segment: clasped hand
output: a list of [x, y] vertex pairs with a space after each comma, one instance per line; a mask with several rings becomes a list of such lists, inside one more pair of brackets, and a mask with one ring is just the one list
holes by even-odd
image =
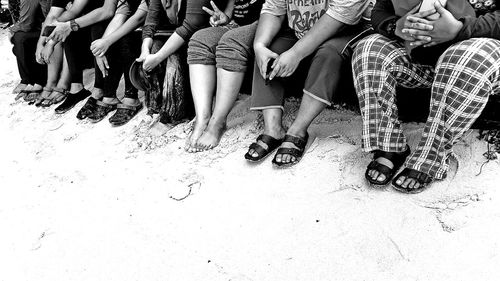
[[[434, 5], [435, 9], [427, 11], [418, 12], [419, 4], [415, 7], [407, 14], [398, 20], [396, 24], [396, 35], [406, 41], [409, 41], [411, 46], [415, 47], [420, 46], [428, 47], [453, 40], [461, 29], [463, 25], [461, 21], [457, 20], [452, 14], [441, 5], [440, 1], [436, 1]], [[435, 14], [437, 14], [438, 18], [433, 20], [428, 17]]]

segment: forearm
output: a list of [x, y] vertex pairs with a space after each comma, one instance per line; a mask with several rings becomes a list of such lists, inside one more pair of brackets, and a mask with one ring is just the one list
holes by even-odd
[[114, 15], [116, 8], [116, 6], [117, 0], [106, 0], [103, 6], [92, 11], [80, 17], [75, 19], [75, 21], [80, 27], [81, 28], [87, 27], [94, 24], [110, 18]]
[[259, 22], [256, 33], [254, 41], [254, 46], [261, 46], [268, 47], [271, 43], [274, 38], [278, 33], [280, 29], [285, 16], [276, 16], [268, 13], [260, 14]]
[[[113, 44], [121, 38], [133, 31], [143, 23], [145, 18], [145, 14], [143, 13], [139, 14], [135, 13], [134, 15], [127, 20], [124, 18], [120, 20], [116, 20], [116, 24], [118, 24], [117, 28], [112, 27], [111, 29], [115, 29], [110, 32], [109, 33], [107, 28], [103, 38], [110, 42], [110, 44]], [[114, 19], [108, 26], [109, 29], [112, 23], [113, 23]]]
[[149, 38], [144, 38], [142, 44], [141, 49], [141, 53], [144, 53], [149, 54], [153, 43], [153, 39], [148, 37]]
[[224, 11], [225, 14], [231, 19], [232, 19], [233, 15], [235, 0], [229, 0]]
[[333, 36], [344, 27], [345, 24], [325, 14], [325, 15], [321, 17], [305, 35], [298, 41], [294, 45], [291, 49], [299, 58], [301, 60], [313, 53], [322, 43]]
[[498, 11], [491, 12], [476, 18], [467, 17], [461, 20], [464, 24], [462, 28], [455, 39], [455, 40], [459, 41], [477, 37], [484, 37], [489, 38], [500, 39], [500, 11], [496, 10]]
[[161, 60], [165, 60], [167, 58], [179, 49], [179, 48], [183, 46], [185, 42], [185, 40], [176, 33], [173, 33], [158, 52], [156, 54]]

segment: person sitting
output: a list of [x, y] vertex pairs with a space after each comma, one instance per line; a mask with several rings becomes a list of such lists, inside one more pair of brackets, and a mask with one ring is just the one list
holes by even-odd
[[[257, 26], [257, 21], [264, 1], [238, 0], [231, 0], [226, 7], [225, 11], [221, 11], [212, 1], [211, 3], [213, 10], [204, 7], [205, 11], [211, 15], [210, 22], [213, 27], [206, 28], [195, 33], [189, 42], [188, 59], [191, 88], [196, 114], [196, 119], [193, 131], [186, 144], [186, 151], [195, 152], [213, 148], [218, 145], [224, 131], [227, 117], [236, 99], [242, 85], [248, 65], [253, 63], [253, 53], [252, 46]], [[216, 97], [214, 110], [212, 114], [212, 103], [214, 92]]]
[[[350, 46], [364, 34], [369, 32], [368, 21], [362, 18], [371, 10], [372, 0], [359, 0], [347, 1], [335, 0], [310, 2], [304, 1], [268, 0], [263, 6], [254, 42], [255, 62], [251, 102], [251, 110], [261, 110], [264, 118], [264, 131], [250, 147], [244, 158], [250, 161], [261, 161], [275, 149], [280, 146], [272, 162], [276, 167], [285, 167], [294, 165], [302, 158], [308, 138], [307, 129], [317, 115], [327, 106], [331, 104], [332, 99], [337, 93], [337, 86], [341, 78], [341, 70], [343, 65], [350, 62]], [[285, 95], [285, 84], [293, 80], [305, 80], [302, 100], [295, 120], [286, 132], [282, 125], [283, 106]], [[280, 28], [286, 16], [288, 20], [288, 28]]]
[[[146, 103], [149, 113], [161, 113], [162, 117], [161, 123], [168, 123], [181, 120], [187, 116], [188, 108], [193, 106], [186, 98], [190, 97], [189, 91], [184, 82], [183, 77], [184, 69], [188, 67], [185, 62], [186, 52], [186, 44], [194, 33], [198, 30], [209, 26], [209, 15], [201, 8], [209, 4], [209, 0], [166, 1], [160, 0], [150, 0], [149, 9], [145, 24], [143, 28], [141, 53], [137, 61], [141, 63], [143, 70], [147, 73], [149, 86], [145, 91]], [[163, 85], [169, 82], [164, 79], [168, 74], [166, 70], [169, 58], [175, 63], [174, 70], [183, 79], [175, 80], [173, 85]], [[155, 37], [158, 30], [175, 28], [175, 32], [166, 39]], [[164, 112], [165, 107], [169, 112]], [[170, 101], [174, 104], [166, 104]]]
[[41, 31], [40, 27], [50, 8], [50, 1], [46, 0], [21, 0], [19, 10], [19, 19], [14, 25], [9, 28], [8, 36], [10, 41], [13, 45], [13, 52], [16, 58], [18, 69], [21, 80], [19, 84], [14, 89], [12, 93], [16, 95], [16, 100], [23, 98], [29, 102], [41, 92], [46, 80], [47, 72], [46, 67], [37, 64], [35, 56], [36, 44]]
[[66, 60], [64, 58], [63, 44], [59, 44], [58, 43], [47, 39], [50, 34], [50, 27], [62, 13], [66, 10], [67, 6], [59, 6], [61, 4], [54, 1], [45, 20], [42, 25], [42, 32], [39, 38], [35, 54], [36, 60], [39, 64], [45, 64], [47, 67], [47, 80], [42, 92], [38, 97], [34, 97], [30, 100], [37, 106], [47, 107], [60, 102], [64, 99], [65, 93], [69, 88], [70, 78]]
[[[91, 50], [104, 77], [104, 90], [102, 100], [98, 100], [95, 106], [87, 113], [88, 119], [92, 122], [98, 122], [105, 118], [107, 114], [116, 109], [116, 113], [108, 121], [115, 126], [123, 125], [133, 118], [142, 108], [142, 104], [138, 98], [138, 90], [133, 87], [130, 81], [129, 70], [131, 65], [139, 54], [140, 50], [140, 40], [133, 31], [144, 23], [147, 14], [148, 8], [145, 0], [125, 0], [118, 2], [115, 15], [107, 27], [102, 38], [96, 40], [91, 43]], [[120, 102], [116, 93], [122, 75], [124, 76], [125, 86], [124, 99]]]
[[[49, 37], [49, 41], [60, 42], [64, 42], [64, 50], [71, 79], [70, 89], [67, 93], [65, 100], [55, 109], [55, 114], [62, 114], [68, 111], [72, 108], [79, 102], [90, 96], [91, 92], [84, 88], [83, 81], [83, 71], [86, 65], [87, 55], [91, 56], [90, 49], [90, 45], [92, 41], [101, 38], [107, 25], [109, 19], [114, 15], [118, 0], [74, 0], [71, 8], [63, 13], [54, 24], [55, 28]], [[95, 79], [92, 95], [84, 106], [87, 110], [80, 110], [77, 119], [84, 119], [98, 100], [102, 99], [103, 93], [103, 78], [94, 59]], [[59, 6], [64, 6], [71, 0], [52, 0]]]
[[[367, 168], [365, 177], [371, 184], [379, 186], [387, 185], [392, 179], [392, 186], [399, 191], [409, 193], [419, 193], [433, 181], [444, 179], [449, 168], [449, 159], [453, 146], [471, 126], [486, 105], [489, 95], [498, 94], [500, 89], [500, 11], [491, 2], [477, 3], [473, 6], [477, 15], [457, 18], [437, 1], [434, 5], [435, 9], [418, 12], [418, 6], [401, 17], [395, 15], [393, 4], [390, 0], [378, 0], [373, 10], [372, 17], [373, 25], [378, 34], [372, 35], [359, 42], [353, 55], [353, 74], [360, 105], [363, 123], [363, 151], [374, 153], [374, 158]], [[429, 113], [420, 141], [414, 151], [410, 151], [401, 123], [398, 119], [398, 110], [396, 104], [396, 86], [411, 88], [431, 88]], [[444, 50], [435, 64], [423, 64], [415, 61], [418, 57], [410, 56], [404, 46], [407, 41], [416, 49], [412, 53], [419, 48], [427, 56], [432, 55], [431, 47], [445, 46]], [[425, 18], [429, 15], [436, 12], [440, 15], [435, 19]], [[405, 167], [400, 173], [394, 176], [401, 167]]]

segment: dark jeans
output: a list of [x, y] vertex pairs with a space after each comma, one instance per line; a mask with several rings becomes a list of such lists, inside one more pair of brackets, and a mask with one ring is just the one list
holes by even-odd
[[131, 32], [120, 39], [110, 47], [106, 54], [109, 66], [108, 76], [104, 80], [104, 97], [112, 98], [116, 98], [116, 93], [122, 74], [124, 75], [125, 89], [125, 98], [138, 99], [138, 91], [131, 83], [129, 75], [129, 70], [131, 65], [140, 54], [141, 39], [139, 33], [135, 32]]
[[13, 48], [13, 52], [16, 57], [19, 72], [21, 79], [21, 83], [26, 84], [34, 84], [45, 85], [47, 78], [47, 67], [36, 62], [35, 54], [37, 42], [40, 34], [40, 31], [25, 32], [16, 32], [12, 38]]
[[[92, 41], [102, 38], [106, 27], [109, 22], [105, 21], [94, 24], [89, 27], [83, 28], [76, 32], [72, 32], [68, 37], [65, 42], [64, 48], [70, 74], [71, 78], [70, 83], [83, 83], [83, 70], [87, 68], [94, 67], [95, 71], [95, 75], [94, 88], [104, 89], [104, 79], [90, 50], [90, 45]], [[89, 61], [93, 61], [94, 63], [91, 67], [88, 63]]]

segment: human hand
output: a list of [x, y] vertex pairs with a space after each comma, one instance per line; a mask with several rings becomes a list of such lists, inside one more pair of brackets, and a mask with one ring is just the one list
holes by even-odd
[[[463, 27], [463, 23], [455, 18], [452, 14], [441, 5], [440, 1], [436, 1], [434, 5], [436, 11], [439, 15], [439, 19], [430, 21], [423, 19], [410, 17], [409, 21], [419, 24], [425, 24], [433, 27], [430, 29], [424, 30], [417, 28], [418, 24], [410, 28], [406, 28], [401, 31], [404, 33], [419, 39], [409, 44], [416, 47], [422, 45], [425, 47], [429, 47], [452, 40], [456, 37], [458, 33]], [[420, 39], [420, 38], [425, 37], [427, 38]]]
[[103, 38], [96, 40], [91, 43], [90, 50], [92, 51], [93, 55], [97, 57], [97, 56], [101, 57], [105, 55], [111, 44], [110, 45], [109, 41]]
[[46, 44], [44, 42], [46, 41], [42, 40], [39, 40], [41, 41], [37, 43], [36, 51], [35, 52], [35, 56], [37, 63], [42, 64], [44, 64], [44, 61], [42, 57], [42, 52]]
[[109, 65], [106, 56], [96, 56], [95, 58], [99, 69], [101, 72], [104, 78], [108, 76]]
[[292, 48], [279, 55], [271, 67], [273, 69], [269, 76], [269, 80], [271, 80], [275, 77], [287, 77], [293, 74], [297, 68], [301, 60], [299, 55], [295, 52], [293, 48]]
[[[421, 4], [417, 5], [413, 8], [396, 22], [396, 26], [395, 35], [402, 39], [406, 41], [415, 41], [415, 38], [410, 35], [411, 34], [406, 34], [402, 32], [403, 29], [409, 26], [411, 26], [412, 22], [409, 22], [408, 18], [411, 17], [417, 18], [421, 18], [423, 19], [432, 14], [436, 13], [436, 11], [435, 10], [431, 10], [420, 12], [418, 12], [420, 5]], [[425, 29], [428, 26], [424, 26]]]
[[143, 65], [143, 69], [147, 72], [149, 72], [153, 70], [157, 65], [161, 63], [162, 60], [155, 54], [149, 54], [144, 58]]
[[48, 38], [49, 40], [53, 40], [57, 42], [62, 41], [60, 42], [64, 42], [71, 32], [71, 26], [69, 21], [67, 22], [57, 22], [57, 21], [52, 24], [56, 27], [55, 28], [53, 32], [52, 32]]
[[257, 44], [254, 46], [255, 60], [256, 62], [260, 72], [261, 76], [265, 79], [267, 78], [267, 67], [270, 60], [278, 58], [279, 55], [273, 52], [265, 46], [262, 44]]
[[54, 46], [56, 45], [50, 42], [46, 44], [45, 45], [41, 53], [41, 59], [47, 64], [51, 63], [50, 62], [50, 58], [54, 50]]
[[206, 12], [211, 15], [209, 22], [211, 26], [215, 27], [218, 26], [222, 26], [227, 24], [230, 22], [230, 18], [222, 11], [217, 7], [213, 1], [210, 1], [211, 7], [212, 5], [213, 10], [210, 10], [210, 9], [206, 7], [202, 7], [202, 9]]

